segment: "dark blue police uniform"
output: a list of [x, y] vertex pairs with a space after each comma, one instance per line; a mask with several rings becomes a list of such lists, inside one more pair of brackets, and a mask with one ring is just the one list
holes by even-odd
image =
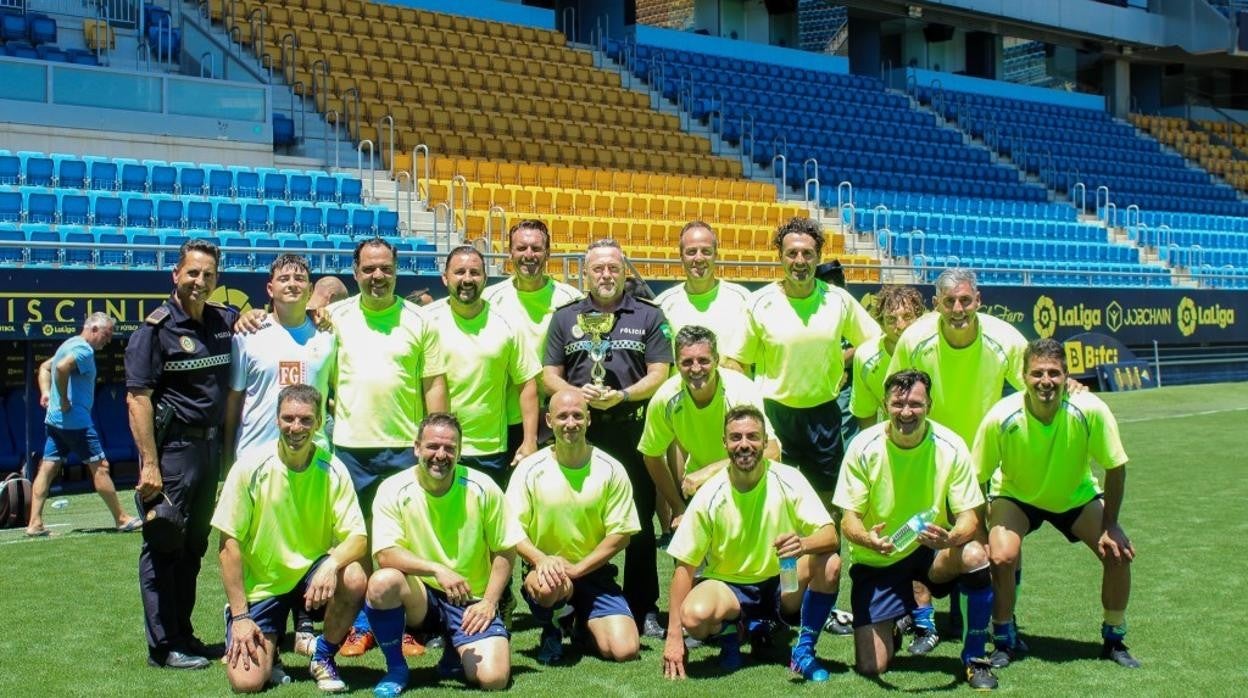
[[[622, 463], [629, 475], [642, 530], [630, 537], [624, 568], [624, 593], [634, 617], [640, 623], [648, 612], [656, 610], [659, 594], [654, 523], [655, 488], [637, 448], [644, 426], [644, 401], [623, 402], [606, 411], [591, 409], [591, 423], [587, 433], [588, 441]], [[606, 370], [604, 386], [616, 389], [627, 389], [647, 374], [647, 364], [660, 363], [671, 364], [673, 359], [670, 328], [661, 309], [653, 303], [625, 294], [615, 314], [614, 325], [606, 337], [610, 342], [603, 364]], [[578, 314], [598, 312], [589, 297], [562, 306], [555, 311], [549, 326], [543, 365], [564, 367], [564, 380], [577, 388], [592, 382], [589, 338], [577, 327]]]
[[196, 597], [196, 581], [207, 545], [220, 467], [221, 430], [229, 385], [232, 329], [238, 315], [235, 310], [215, 303], [206, 303], [200, 322], [193, 319], [171, 297], [149, 315], [142, 326], [128, 340], [125, 356], [127, 389], [150, 390], [154, 413], [166, 406], [172, 410], [172, 418], [156, 446], [164, 493], [186, 519], [186, 534], [181, 550], [160, 553], [144, 542], [139, 557], [139, 574], [150, 659], [161, 665], [170, 650], [195, 654], [191, 619]]

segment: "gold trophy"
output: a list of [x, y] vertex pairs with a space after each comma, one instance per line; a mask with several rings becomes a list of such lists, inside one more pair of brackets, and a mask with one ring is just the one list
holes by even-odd
[[610, 340], [605, 338], [614, 326], [615, 315], [610, 313], [592, 312], [578, 314], [576, 328], [580, 332], [573, 332], [579, 337], [587, 337], [589, 345], [588, 353], [593, 365], [591, 369], [591, 375], [594, 385], [599, 388], [604, 387], [604, 381], [606, 370], [603, 364], [610, 345]]

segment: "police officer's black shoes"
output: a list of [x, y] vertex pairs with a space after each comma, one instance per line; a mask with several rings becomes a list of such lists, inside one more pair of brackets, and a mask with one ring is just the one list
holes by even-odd
[[162, 662], [149, 655], [148, 664], [154, 667], [161, 667], [173, 669], [185, 669], [190, 670], [207, 668], [211, 663], [209, 660], [203, 657], [176, 651], [169, 651]]
[[1119, 640], [1111, 640], [1104, 643], [1102, 649], [1101, 658], [1113, 661], [1119, 665], [1130, 669], [1140, 668], [1140, 662], [1131, 656], [1126, 646]]

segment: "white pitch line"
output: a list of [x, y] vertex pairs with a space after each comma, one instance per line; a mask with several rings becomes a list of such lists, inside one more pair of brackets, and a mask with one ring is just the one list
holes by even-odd
[[[7, 545], [21, 543], [31, 543], [49, 540], [53, 536], [24, 536], [11, 540], [0, 542], [0, 545]], [[64, 527], [68, 527], [73, 524], [62, 523], [60, 524], [53, 524], [44, 526], [49, 529]]]
[[1120, 419], [1118, 423], [1137, 423], [1169, 419], [1203, 416], [1231, 412], [1248, 411], [1248, 406], [1215, 410], [1209, 410], [1193, 412], [1129, 419]]

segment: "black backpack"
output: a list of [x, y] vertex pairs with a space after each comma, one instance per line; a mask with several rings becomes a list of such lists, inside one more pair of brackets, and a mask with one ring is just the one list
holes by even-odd
[[19, 472], [14, 472], [7, 476], [0, 484], [0, 528], [14, 528], [27, 526], [30, 518], [32, 499], [32, 486], [31, 481], [27, 479]]

